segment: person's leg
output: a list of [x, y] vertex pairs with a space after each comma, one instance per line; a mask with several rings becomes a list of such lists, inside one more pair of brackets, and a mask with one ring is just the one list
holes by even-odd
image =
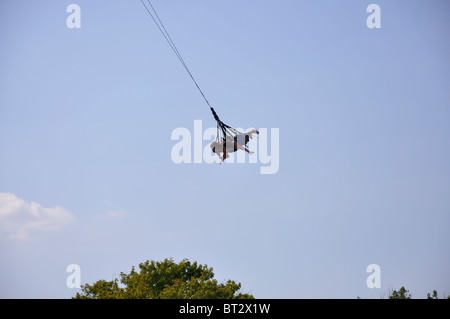
[[221, 161], [220, 164], [223, 162], [229, 157], [228, 152], [227, 153], [225, 149], [224, 156], [223, 156]]
[[248, 152], [249, 154], [253, 154], [255, 153], [251, 151], [245, 147], [240, 145], [238, 145], [238, 149]]

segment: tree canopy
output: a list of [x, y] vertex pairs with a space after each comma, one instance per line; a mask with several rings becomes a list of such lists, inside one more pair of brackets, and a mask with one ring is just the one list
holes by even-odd
[[220, 283], [214, 278], [213, 268], [208, 268], [207, 265], [200, 265], [195, 262], [191, 263], [189, 260], [185, 259], [178, 263], [166, 258], [163, 262], [147, 261], [139, 264], [139, 272], [133, 266], [130, 273], [120, 273], [120, 279], [115, 279], [111, 281], [100, 280], [92, 284], [86, 284], [81, 286], [81, 293], [77, 293], [74, 299], [254, 299], [252, 295], [239, 293], [242, 284], [229, 280], [225, 283]]
[[389, 299], [411, 299], [411, 294], [409, 294], [409, 290], [406, 290], [405, 287], [402, 286], [398, 291], [394, 290], [392, 292], [390, 296], [389, 295]]
[[[388, 298], [391, 299], [412, 299], [412, 296], [407, 289], [403, 286], [397, 291], [398, 290], [390, 290]], [[440, 299], [436, 290], [433, 290], [432, 294], [428, 293], [426, 299]], [[450, 299], [450, 295], [445, 296], [447, 295], [444, 294], [441, 298], [446, 299]]]

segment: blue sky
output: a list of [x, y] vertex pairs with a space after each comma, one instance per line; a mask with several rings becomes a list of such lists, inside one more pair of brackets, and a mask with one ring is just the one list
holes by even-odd
[[[82, 284], [111, 279], [147, 260], [188, 259], [213, 267], [217, 279], [241, 281], [243, 290], [259, 298], [377, 298], [389, 289], [404, 286], [418, 299], [433, 290], [450, 295], [450, 150], [450, 69], [448, 1], [341, 1], [189, 0], [152, 1], [194, 76], [223, 121], [235, 127], [278, 128], [280, 133], [279, 171], [272, 175], [260, 175], [260, 164], [174, 164], [171, 158], [171, 131], [182, 126], [192, 131], [194, 120], [202, 120], [204, 128], [215, 126], [214, 119], [196, 88], [139, 1], [55, 1], [4, 1], [0, 5], [0, 195], [0, 298], [70, 298], [77, 290], [66, 287], [67, 264], [79, 264]], [[366, 266], [376, 263], [381, 266], [381, 289], [366, 287]], [[81, 7], [81, 29], [66, 28], [67, 6], [73, 2]], [[381, 7], [381, 29], [368, 29], [366, 7], [373, 2]]]

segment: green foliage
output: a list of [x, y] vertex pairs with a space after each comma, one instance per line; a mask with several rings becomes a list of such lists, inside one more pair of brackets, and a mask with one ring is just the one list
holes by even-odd
[[405, 289], [406, 288], [402, 286], [399, 290], [400, 291], [393, 290], [393, 291], [389, 297], [389, 299], [411, 299], [411, 294], [409, 294], [409, 291]]
[[[432, 294], [430, 296], [430, 293], [427, 294], [427, 299], [439, 299], [438, 295], [436, 290], [433, 290]], [[443, 296], [444, 299], [450, 299], [450, 295], [445, 296], [445, 293]]]
[[[390, 299], [412, 299], [412, 297], [410, 293], [409, 295], [409, 290], [406, 290], [405, 287], [402, 286], [398, 291], [394, 290], [390, 293], [389, 298]], [[436, 290], [433, 290], [432, 294], [428, 293], [427, 295], [427, 299], [439, 299], [438, 294]], [[445, 296], [444, 294], [443, 298], [446, 299], [450, 299], [450, 294], [449, 296]]]
[[[407, 289], [403, 286], [397, 291], [390, 288], [387, 292], [383, 292], [380, 296], [380, 298], [385, 299], [387, 294], [389, 299], [412, 299], [412, 296]], [[428, 293], [427, 295], [427, 299], [439, 299], [438, 294], [436, 290], [433, 290], [432, 294]], [[445, 295], [445, 294], [441, 297], [444, 299], [450, 299], [450, 295]], [[361, 299], [358, 295], [356, 299]]]
[[427, 299], [438, 299], [437, 292], [436, 290], [433, 290], [433, 294], [431, 296], [429, 292], [427, 295]]
[[149, 261], [139, 264], [139, 272], [133, 266], [129, 274], [123, 273], [120, 274], [120, 286], [117, 279], [110, 281], [100, 280], [91, 285], [87, 284], [81, 287], [82, 292], [75, 295], [74, 299], [252, 299], [253, 295], [238, 293], [241, 287], [240, 283], [229, 280], [224, 284], [219, 284], [214, 278], [213, 268], [209, 268], [205, 265], [198, 265], [196, 261], [192, 263], [186, 259], [176, 264], [172, 259], [166, 259], [161, 262]]

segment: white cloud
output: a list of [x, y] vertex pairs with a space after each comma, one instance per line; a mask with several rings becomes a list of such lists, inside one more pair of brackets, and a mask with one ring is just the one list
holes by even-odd
[[124, 216], [128, 214], [128, 212], [124, 210], [107, 210], [104, 215], [107, 217], [113, 217], [111, 218], [118, 217]]
[[121, 210], [115, 209], [114, 205], [109, 201], [108, 200], [104, 200], [104, 202], [110, 209], [104, 213], [103, 214], [104, 217], [109, 218], [115, 218], [122, 217], [128, 214], [129, 213], [125, 210]]
[[61, 207], [46, 208], [35, 202], [28, 203], [22, 199], [18, 198], [14, 193], [0, 193], [0, 232], [8, 234], [9, 238], [16, 239], [25, 239], [30, 237], [30, 230], [43, 231], [48, 231], [60, 229], [75, 219], [72, 213]]

